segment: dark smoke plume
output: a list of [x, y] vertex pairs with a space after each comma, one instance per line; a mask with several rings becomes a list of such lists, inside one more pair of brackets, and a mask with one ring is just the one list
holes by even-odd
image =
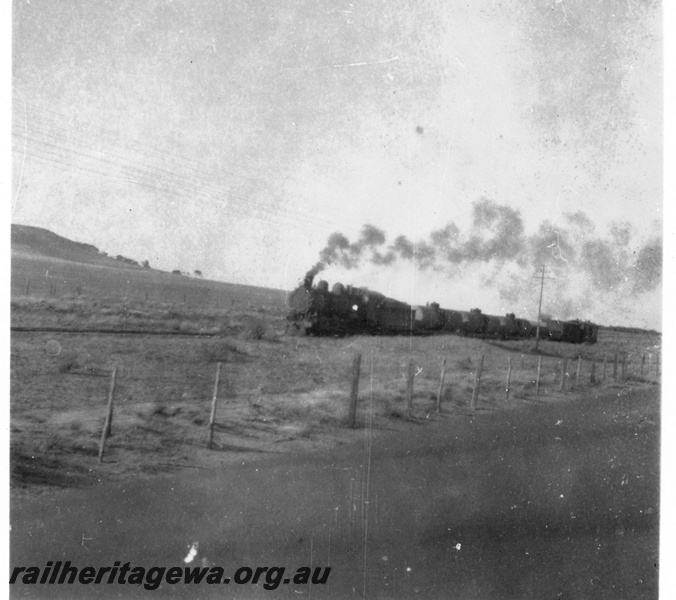
[[306, 273], [304, 277], [302, 282], [302, 286], [308, 289], [312, 286], [313, 279], [326, 267], [322, 262], [318, 262]]
[[544, 264], [553, 281], [549, 283], [550, 297], [558, 311], [573, 313], [603, 304], [608, 294], [614, 294], [618, 303], [630, 301], [626, 297], [654, 290], [662, 282], [662, 240], [654, 239], [637, 249], [632, 242], [633, 230], [629, 223], [613, 223], [605, 236], [597, 234], [594, 222], [583, 212], [566, 213], [558, 225], [545, 220], [532, 235], [527, 235], [520, 212], [514, 208], [483, 198], [473, 204], [472, 219], [469, 230], [464, 234], [453, 221], [431, 232], [428, 239], [414, 241], [403, 235], [397, 235], [389, 245], [384, 231], [370, 224], [364, 225], [357, 241], [352, 242], [340, 232], [332, 234], [320, 256], [322, 266], [330, 264], [349, 269], [365, 264], [388, 265], [399, 263], [414, 263], [417, 269], [439, 272], [449, 277], [461, 276], [464, 270], [474, 270], [483, 263], [488, 271], [484, 278], [485, 285], [497, 290], [504, 300], [511, 303], [531, 301], [533, 290], [532, 273], [538, 272]]
[[393, 263], [396, 257], [394, 253], [390, 252], [383, 253], [378, 249], [386, 243], [386, 237], [383, 231], [368, 224], [363, 226], [359, 239], [352, 244], [342, 233], [334, 233], [329, 237], [327, 245], [320, 253], [320, 262], [326, 265], [339, 265], [348, 269], [355, 268], [364, 260], [380, 265], [387, 265]]

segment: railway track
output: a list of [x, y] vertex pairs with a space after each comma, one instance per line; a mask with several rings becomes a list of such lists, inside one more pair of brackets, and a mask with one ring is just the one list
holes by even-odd
[[83, 329], [71, 328], [49, 327], [33, 327], [14, 326], [10, 327], [10, 332], [33, 333], [52, 333], [114, 335], [142, 335], [198, 337], [215, 337], [222, 334], [219, 332], [200, 332], [178, 331], [156, 330], [136, 330], [128, 329], [124, 330], [104, 328], [93, 328]]

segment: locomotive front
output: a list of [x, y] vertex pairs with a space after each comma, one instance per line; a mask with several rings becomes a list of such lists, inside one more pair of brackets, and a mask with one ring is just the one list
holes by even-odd
[[311, 286], [315, 274], [311, 271], [306, 276], [301, 286], [289, 294], [287, 302], [290, 311], [287, 317], [287, 331], [299, 333], [303, 335], [309, 334], [322, 335], [340, 335], [363, 332], [366, 328], [367, 312], [366, 307], [368, 297], [363, 290], [336, 283], [330, 293], [327, 281], [319, 281], [315, 287]]

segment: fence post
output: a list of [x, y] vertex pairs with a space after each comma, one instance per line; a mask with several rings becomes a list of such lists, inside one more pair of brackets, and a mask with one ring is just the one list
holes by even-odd
[[356, 417], [356, 412], [358, 397], [358, 392], [360, 373], [361, 353], [356, 353], [353, 358], [352, 378], [351, 393], [350, 393], [348, 417], [347, 423], [348, 427], [355, 427]]
[[441, 412], [441, 401], [443, 390], [445, 377], [446, 359], [447, 358], [443, 358], [441, 367], [441, 371], [440, 382], [437, 397], [437, 404], [436, 408], [438, 414]]
[[407, 377], [407, 399], [409, 414], [411, 417], [413, 409], [413, 397], [414, 375], [414, 364], [413, 360], [409, 360], [408, 370]]
[[562, 370], [562, 374], [560, 386], [560, 390], [565, 390], [565, 384], [567, 372], [567, 362], [568, 364], [567, 358], [563, 360]]
[[648, 372], [650, 376], [652, 373], [652, 353], [650, 353], [649, 356], [649, 365]]
[[606, 379], [606, 375], [607, 359], [606, 355], [604, 355], [603, 360], [603, 366], [602, 377], [602, 381], [605, 381]]
[[481, 355], [479, 366], [475, 379], [474, 388], [471, 403], [471, 408], [475, 410], [477, 405], [482, 372], [484, 360], [484, 355]]
[[539, 394], [540, 382], [541, 371], [542, 357], [538, 356], [537, 376], [536, 377], [536, 395], [538, 395]]
[[626, 380], [626, 362], [627, 356], [625, 353], [623, 356], [621, 372], [621, 380], [624, 381]]
[[595, 384], [596, 382], [596, 363], [595, 358], [592, 358], [590, 380], [591, 384]]
[[645, 353], [644, 355], [643, 353], [641, 362], [640, 373], [641, 377], [642, 377], [644, 373], [645, 359]]
[[613, 379], [617, 381], [618, 371], [618, 355], [616, 352], [614, 356], [613, 373]]
[[211, 413], [210, 417], [209, 428], [209, 438], [207, 446], [208, 450], [212, 448], [215, 425], [215, 421], [217, 404], [218, 390], [219, 386], [222, 363], [218, 361], [217, 366], [214, 388], [212, 399]]
[[506, 391], [505, 402], [509, 401], [510, 389], [510, 385], [512, 366], [511, 357], [509, 357], [508, 360], [508, 368], [506, 384]]
[[579, 380], [581, 368], [581, 362], [582, 360], [581, 355], [578, 357], [578, 361], [576, 373], [575, 388], [577, 388], [579, 384]]
[[117, 368], [114, 368], [112, 372], [110, 388], [109, 389], [107, 411], [101, 438], [98, 458], [101, 463], [103, 460], [105, 445], [108, 437], [110, 436], [112, 428], [113, 408], [113, 403], [116, 380]]

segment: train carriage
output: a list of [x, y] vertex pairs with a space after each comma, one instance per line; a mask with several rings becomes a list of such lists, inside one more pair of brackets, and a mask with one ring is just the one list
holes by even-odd
[[[537, 322], [516, 318], [512, 312], [502, 317], [483, 314], [477, 307], [468, 311], [443, 309], [436, 303], [414, 306], [386, 297], [378, 292], [336, 283], [330, 290], [327, 281], [320, 281], [313, 288], [312, 283], [316, 271], [312, 270], [305, 276], [302, 285], [288, 294], [287, 302], [290, 311], [287, 317], [287, 329], [292, 332], [317, 335], [341, 335], [367, 333], [377, 334], [429, 334], [438, 332], [457, 333], [472, 336], [488, 336], [503, 339], [513, 339], [534, 337], [538, 328]], [[539, 332], [540, 338], [573, 343], [595, 343], [598, 338], [598, 326], [588, 321], [566, 321], [548, 319], [540, 321]]]
[[367, 304], [367, 316], [369, 331], [376, 334], [400, 333], [411, 329], [412, 313], [411, 308], [408, 304], [385, 297], [381, 294], [373, 295], [373, 292], [369, 297]]
[[459, 330], [462, 324], [463, 318], [461, 312], [459, 311], [448, 309], [443, 309], [442, 312], [443, 316], [443, 320], [442, 329], [447, 332], [455, 333]]
[[421, 333], [428, 333], [437, 331], [443, 328], [444, 316], [436, 302], [426, 306], [415, 306], [412, 310], [412, 330]]

